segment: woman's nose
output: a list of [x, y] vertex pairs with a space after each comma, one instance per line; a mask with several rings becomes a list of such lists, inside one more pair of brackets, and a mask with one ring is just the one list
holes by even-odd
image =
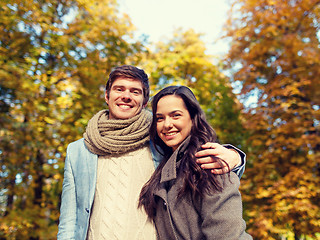
[[172, 122], [170, 118], [166, 118], [164, 122], [164, 127], [167, 128], [171, 128], [172, 126]]

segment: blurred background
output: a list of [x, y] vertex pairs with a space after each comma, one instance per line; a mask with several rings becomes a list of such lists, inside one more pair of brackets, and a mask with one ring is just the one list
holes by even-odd
[[256, 239], [303, 240], [320, 239], [320, 80], [320, 0], [240, 0], [220, 1], [140, 0], [1, 0], [0, 5], [0, 94], [0, 239], [56, 239], [66, 148], [69, 143], [82, 137], [88, 120], [98, 111], [107, 107], [104, 98], [104, 86], [112, 67], [128, 64], [143, 68], [149, 76], [152, 96], [164, 86], [178, 84], [192, 88], [222, 143], [231, 143], [247, 153], [246, 171], [241, 180], [241, 187], [247, 231]]

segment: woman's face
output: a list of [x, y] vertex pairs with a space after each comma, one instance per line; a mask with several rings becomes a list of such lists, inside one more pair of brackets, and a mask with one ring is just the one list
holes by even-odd
[[163, 97], [158, 101], [157, 106], [156, 114], [157, 124], [157, 133], [158, 135], [166, 145], [174, 150], [176, 150], [179, 146], [190, 134], [192, 126], [192, 121], [189, 112], [186, 107], [181, 97], [173, 95], [168, 95]]

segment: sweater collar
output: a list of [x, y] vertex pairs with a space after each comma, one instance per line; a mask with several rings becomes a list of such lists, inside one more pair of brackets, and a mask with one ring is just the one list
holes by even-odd
[[180, 160], [189, 144], [190, 140], [190, 136], [188, 136], [173, 153], [167, 161], [161, 172], [161, 176], [160, 183], [161, 183], [175, 179], [177, 176], [177, 160]]

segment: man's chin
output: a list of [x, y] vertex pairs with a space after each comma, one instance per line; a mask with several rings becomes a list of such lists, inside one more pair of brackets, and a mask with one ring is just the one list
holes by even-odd
[[124, 113], [120, 113], [114, 116], [113, 119], [126, 120], [131, 118], [137, 115], [139, 113], [126, 112]]
[[115, 111], [110, 111], [110, 107], [109, 109], [109, 119], [119, 119], [124, 120], [129, 119], [137, 115], [141, 112], [142, 109], [132, 108], [134, 109], [123, 109], [117, 108], [112, 110], [117, 110]]

